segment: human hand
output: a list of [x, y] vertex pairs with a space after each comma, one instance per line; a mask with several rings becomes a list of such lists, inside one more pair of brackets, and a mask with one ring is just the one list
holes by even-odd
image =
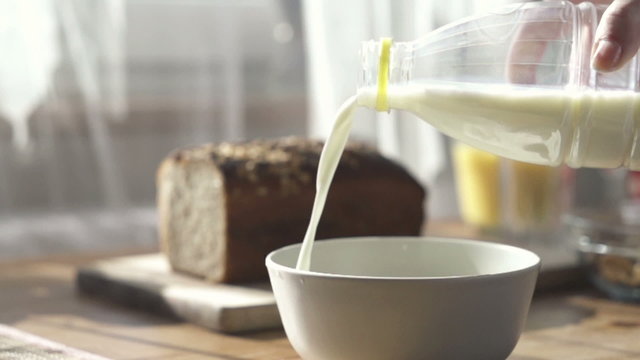
[[[586, 48], [591, 48], [591, 67], [597, 71], [604, 72], [610, 72], [620, 69], [637, 53], [640, 46], [640, 0], [587, 0], [595, 4], [602, 14], [600, 22], [594, 34], [583, 39], [587, 43], [581, 44]], [[546, 39], [554, 39], [563, 33], [563, 27], [567, 26], [561, 22], [545, 23], [534, 21], [536, 22], [524, 22], [520, 28], [508, 56], [510, 64], [506, 72], [510, 82], [520, 84], [528, 84], [537, 83], [536, 75], [537, 65], [541, 60], [548, 45]], [[579, 4], [585, 0], [570, 0], [575, 4]], [[539, 13], [531, 16], [541, 17]]]
[[605, 72], [617, 70], [627, 63], [638, 51], [640, 47], [640, 0], [614, 0], [606, 9], [598, 26], [595, 36], [594, 50], [592, 54], [591, 65], [595, 70]]

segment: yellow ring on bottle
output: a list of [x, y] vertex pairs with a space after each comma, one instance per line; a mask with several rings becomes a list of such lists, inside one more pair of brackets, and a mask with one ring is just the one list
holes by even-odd
[[387, 95], [387, 89], [389, 77], [390, 51], [392, 40], [391, 38], [381, 38], [381, 50], [379, 60], [378, 76], [377, 80], [378, 84], [378, 88], [376, 102], [376, 111], [388, 111], [389, 107]]

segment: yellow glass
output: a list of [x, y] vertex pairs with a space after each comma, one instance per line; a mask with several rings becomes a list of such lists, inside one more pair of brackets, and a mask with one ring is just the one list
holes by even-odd
[[501, 157], [482, 151], [458, 142], [453, 148], [454, 168], [456, 173], [458, 200], [461, 216], [465, 222], [481, 227], [491, 228], [499, 226], [501, 222], [501, 175], [500, 171]]

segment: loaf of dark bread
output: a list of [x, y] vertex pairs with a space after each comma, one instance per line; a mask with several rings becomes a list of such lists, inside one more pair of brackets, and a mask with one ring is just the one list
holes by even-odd
[[[235, 143], [213, 144], [175, 151], [160, 166], [157, 178], [158, 193], [159, 227], [161, 246], [174, 270], [189, 273], [216, 282], [234, 283], [267, 280], [264, 258], [271, 251], [282, 246], [302, 241], [308, 224], [315, 193], [315, 180], [322, 142], [296, 138]], [[424, 217], [423, 208], [426, 193], [422, 186], [399, 165], [382, 156], [371, 148], [360, 144], [348, 144], [342, 157], [329, 193], [317, 234], [318, 239], [354, 236], [383, 235], [416, 235], [420, 233]]]

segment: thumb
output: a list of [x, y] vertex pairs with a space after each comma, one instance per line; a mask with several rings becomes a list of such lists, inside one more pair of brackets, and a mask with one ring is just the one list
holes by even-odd
[[592, 67], [596, 70], [605, 72], [617, 70], [629, 61], [637, 52], [640, 45], [640, 0], [615, 0], [605, 11], [596, 31], [592, 57]]

